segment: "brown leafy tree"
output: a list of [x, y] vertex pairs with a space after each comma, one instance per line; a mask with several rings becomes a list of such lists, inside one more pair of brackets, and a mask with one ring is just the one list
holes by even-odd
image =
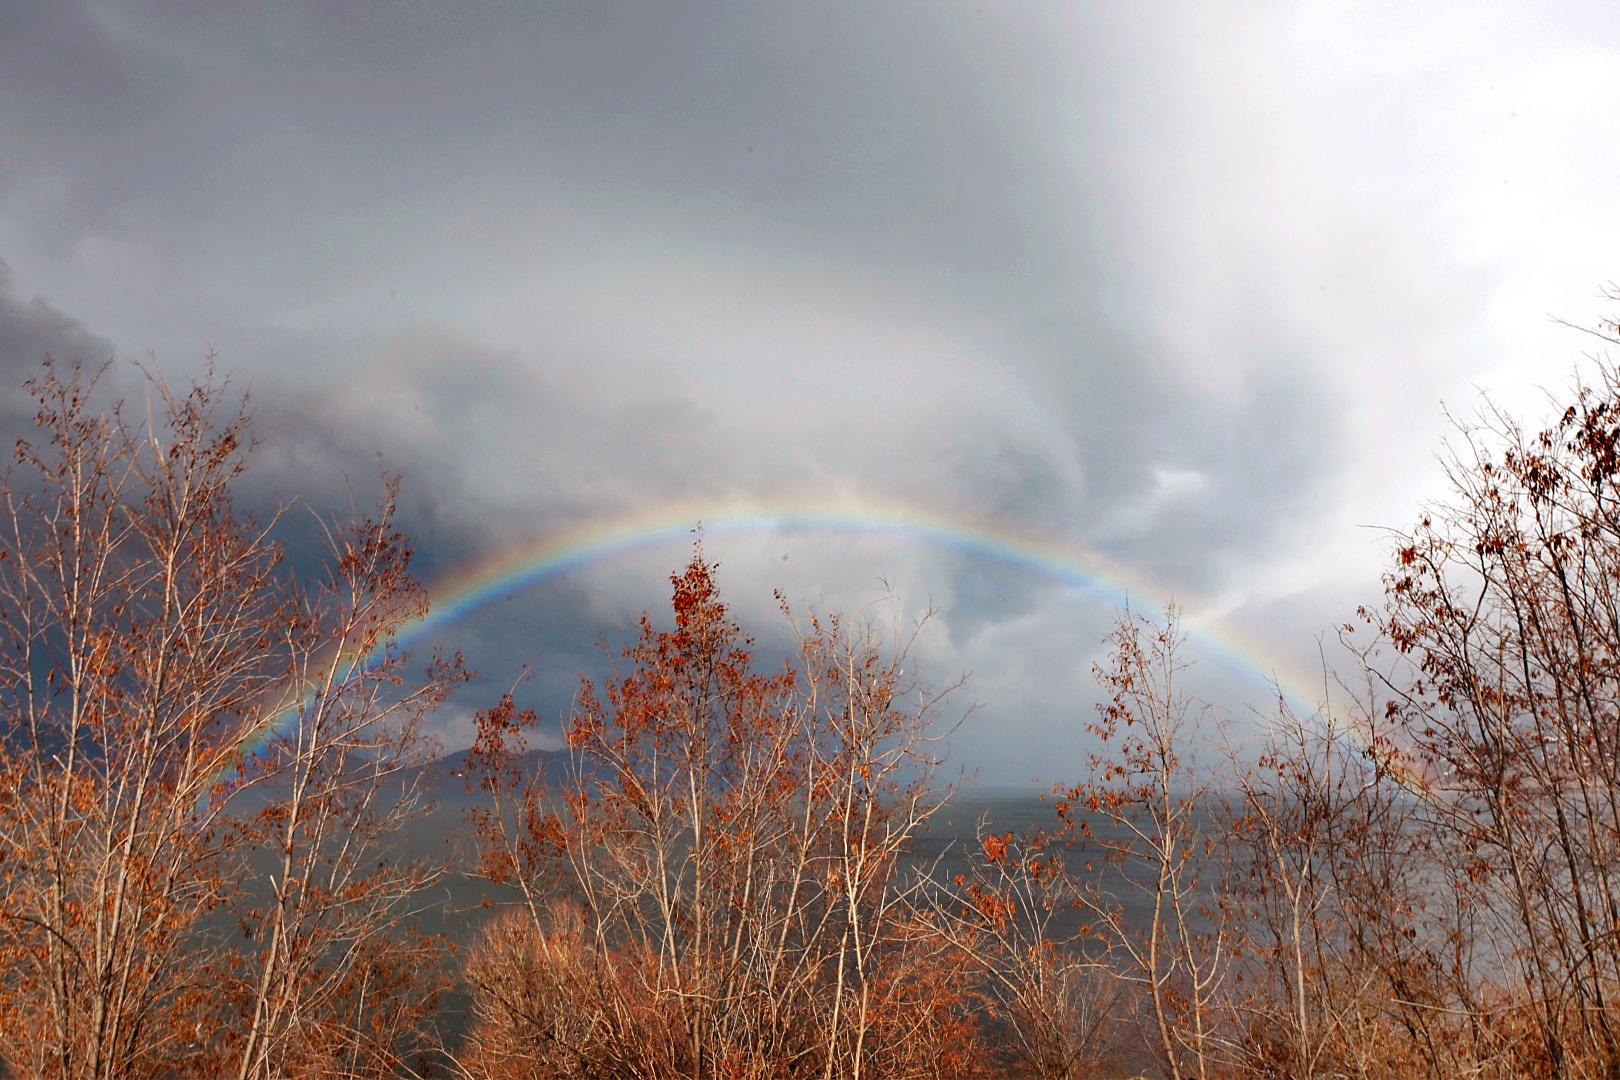
[[930, 927], [969, 958], [970, 968], [981, 989], [986, 1022], [994, 1028], [992, 1052], [1013, 1075], [1034, 1080], [1069, 1080], [1098, 1075], [1113, 1063], [1111, 1032], [1125, 987], [1090, 933], [1092, 927], [1075, 916], [1085, 905], [1077, 896], [1087, 885], [1071, 877], [1062, 840], [1038, 830], [1022, 836], [1009, 832], [996, 834], [980, 823], [977, 850], [970, 852], [966, 872], [955, 875], [952, 884], [933, 883]]
[[[750, 646], [719, 598], [712, 568], [699, 552], [673, 579], [674, 629], [659, 631], [648, 621], [601, 692], [587, 681], [564, 731], [572, 762], [568, 781], [553, 793], [514, 772], [511, 763], [537, 719], [505, 702], [482, 716], [475, 757], [493, 805], [481, 820], [487, 874], [518, 889], [525, 921], [497, 921], [469, 970], [479, 1022], [466, 1065], [476, 1075], [531, 1068], [537, 1076], [959, 1076], [977, 1054], [955, 954], [918, 922], [905, 857], [911, 841], [947, 793], [934, 779], [931, 721], [942, 700], [915, 687], [902, 674], [911, 637], [885, 642], [870, 621], [815, 617], [801, 625], [796, 661], [771, 674], [758, 672]], [[561, 887], [577, 906], [546, 900]]]
[[[419, 688], [403, 689], [397, 654], [354, 658], [382, 644], [421, 601], [403, 569], [407, 549], [383, 516], [343, 532], [330, 583], [302, 589], [284, 571], [271, 528], [236, 511], [231, 493], [246, 464], [248, 416], [211, 377], [176, 395], [150, 376], [151, 421], [132, 424], [118, 406], [96, 407], [96, 378], [49, 365], [30, 386], [39, 402], [40, 441], [18, 441], [17, 467], [0, 487], [0, 1063], [18, 1076], [135, 1077], [200, 1071], [285, 1072], [303, 1058], [280, 1054], [274, 1010], [291, 1001], [300, 1045], [327, 1050], [377, 1038], [381, 985], [404, 970], [381, 931], [398, 915], [378, 916], [409, 884], [393, 869], [377, 870], [376, 778], [407, 759], [419, 741], [413, 722], [454, 669], [438, 667]], [[256, 734], [296, 703], [290, 724], [257, 758], [243, 755]], [[280, 862], [266, 879], [273, 910], [248, 902], [268, 844]], [[243, 914], [248, 937], [219, 929], [231, 910]], [[340, 1052], [378, 1066], [378, 1054]]]
[[1238, 910], [1236, 976], [1228, 1002], [1243, 1049], [1240, 1061], [1255, 1073], [1300, 1077], [1489, 1074], [1489, 1065], [1510, 1049], [1487, 1028], [1471, 1022], [1481, 1008], [1477, 892], [1456, 875], [1433, 834], [1429, 800], [1412, 768], [1359, 707], [1345, 720], [1326, 706], [1310, 718], [1297, 716], [1279, 696], [1277, 712], [1254, 743], [1229, 750], [1231, 805], [1224, 817], [1231, 831], [1224, 845]]
[[1229, 969], [1231, 920], [1218, 866], [1210, 857], [1223, 825], [1212, 813], [1209, 775], [1199, 772], [1189, 758], [1201, 738], [1202, 712], [1180, 687], [1185, 636], [1173, 607], [1157, 626], [1128, 611], [1121, 612], [1111, 636], [1110, 665], [1096, 669], [1099, 682], [1108, 695], [1090, 729], [1104, 745], [1091, 759], [1091, 779], [1060, 792], [1059, 816], [1079, 834], [1084, 850], [1094, 850], [1112, 865], [1119, 882], [1117, 891], [1081, 890], [1076, 894], [1093, 927], [1116, 960], [1119, 977], [1141, 992], [1150, 1045], [1170, 1076], [1206, 1079], [1215, 1073], [1230, 1047], [1219, 1004]]
[[278, 728], [232, 791], [264, 804], [242, 828], [259, 853], [266, 890], [232, 897], [241, 934], [259, 947], [231, 956], [247, 1022], [224, 1043], [239, 1078], [268, 1077], [295, 1073], [331, 1076], [387, 1075], [411, 1066], [410, 1050], [424, 1048], [436, 993], [432, 979], [437, 945], [409, 933], [414, 900], [440, 873], [421, 861], [389, 857], [395, 837], [425, 809], [417, 771], [438, 749], [421, 731], [421, 723], [463, 674], [458, 660], [436, 659], [420, 682], [407, 682], [406, 659], [391, 639], [399, 626], [426, 612], [426, 596], [408, 573], [409, 544], [393, 524], [393, 483], [375, 517], [330, 527], [332, 563], [324, 580], [306, 591], [283, 647], [293, 666], [287, 696], [270, 708]]
[[1529, 432], [1499, 410], [1487, 408], [1476, 424], [1459, 425], [1460, 441], [1446, 460], [1452, 494], [1397, 540], [1397, 564], [1386, 579], [1386, 607], [1369, 618], [1412, 667], [1410, 676], [1390, 675], [1389, 725], [1422, 764], [1438, 797], [1436, 822], [1461, 865], [1488, 895], [1495, 963], [1510, 997], [1525, 1003], [1534, 1019], [1540, 1053], [1523, 1068], [1553, 1076], [1620, 1076], [1620, 834], [1620, 515], [1615, 484], [1620, 475], [1620, 370], [1603, 362], [1593, 383], [1578, 386], [1572, 403], [1544, 430]]

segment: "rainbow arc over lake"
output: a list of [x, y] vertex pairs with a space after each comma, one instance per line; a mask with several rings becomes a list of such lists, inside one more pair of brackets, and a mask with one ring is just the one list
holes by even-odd
[[[894, 539], [1019, 569], [1091, 595], [1115, 608], [1126, 603], [1156, 616], [1172, 597], [1166, 589], [1115, 559], [1060, 539], [1033, 535], [984, 519], [933, 510], [892, 500], [842, 495], [829, 497], [689, 500], [591, 520], [550, 530], [471, 563], [429, 586], [431, 606], [426, 615], [402, 627], [395, 642], [406, 647], [471, 615], [493, 601], [585, 566], [689, 538], [700, 525], [706, 539], [761, 537], [865, 536]], [[1316, 709], [1318, 694], [1247, 636], [1220, 621], [1184, 611], [1183, 620], [1199, 658], [1209, 658], [1258, 686], [1279, 688], [1293, 706], [1308, 713]], [[291, 707], [272, 716], [238, 745], [247, 755], [255, 752], [298, 711]]]

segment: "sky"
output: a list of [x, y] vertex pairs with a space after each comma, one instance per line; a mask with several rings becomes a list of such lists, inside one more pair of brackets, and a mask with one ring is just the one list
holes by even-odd
[[1445, 491], [1436, 457], [1453, 415], [1470, 416], [1483, 393], [1530, 421], [1545, 415], [1598, 344], [1573, 328], [1620, 314], [1602, 291], [1620, 272], [1620, 15], [1608, 4], [1485, 4], [591, 3], [0, 3], [0, 436], [25, 435], [32, 411], [19, 387], [45, 356], [115, 363], [108, 386], [138, 394], [134, 357], [188, 380], [212, 353], [255, 409], [251, 497], [329, 507], [371, 497], [383, 468], [399, 473], [422, 580], [450, 599], [486, 570], [565, 551], [576, 556], [552, 573], [492, 585], [415, 641], [461, 648], [481, 677], [435, 721], [449, 747], [468, 741], [471, 711], [512, 686], [553, 721], [644, 609], [658, 615], [700, 519], [726, 596], [766, 653], [784, 638], [773, 588], [799, 608], [862, 610], [903, 623], [933, 612], [916, 648], [917, 669], [939, 684], [968, 673], [950, 765], [991, 784], [1076, 779], [1097, 694], [1090, 671], [1118, 607], [1183, 606], [1201, 693], [1241, 724], [1274, 677], [1308, 698], [1339, 626], [1378, 598], [1391, 535]]

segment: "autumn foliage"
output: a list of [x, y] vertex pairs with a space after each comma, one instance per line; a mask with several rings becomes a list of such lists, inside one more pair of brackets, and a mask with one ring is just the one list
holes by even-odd
[[538, 720], [505, 702], [481, 715], [474, 759], [495, 808], [480, 819], [486, 872], [522, 895], [521, 915], [497, 921], [471, 965], [478, 1017], [472, 1071], [555, 1076], [952, 1076], [973, 1068], [973, 984], [964, 955], [926, 925], [920, 880], [904, 861], [910, 845], [947, 793], [934, 779], [937, 759], [931, 724], [941, 700], [905, 680], [906, 636], [884, 649], [876, 622], [829, 617], [792, 622], [798, 640], [790, 663], [764, 672], [718, 595], [712, 566], [699, 554], [673, 579], [673, 629], [656, 630], [648, 619], [605, 686], [583, 685], [565, 732], [572, 767], [559, 791], [527, 784], [510, 770], [512, 755]]
[[[1092, 750], [1052, 792], [1046, 827], [1014, 832], [989, 822], [940, 860], [921, 855], [956, 785], [943, 778], [944, 741], [964, 711], [916, 677], [918, 634], [887, 598], [851, 615], [782, 611], [777, 645], [761, 649], [736, 622], [700, 542], [672, 584], [668, 618], [644, 617], [604, 679], [583, 682], [561, 727], [563, 768], [534, 766], [543, 721], [508, 694], [479, 715], [468, 769], [470, 843], [461, 866], [403, 857], [400, 834], [426, 821], [427, 718], [465, 674], [457, 657], [408, 658], [399, 635], [427, 610], [387, 477], [372, 511], [316, 520], [324, 554], [289, 570], [283, 507], [255, 519], [234, 498], [252, 450], [246, 407], [211, 376], [178, 391], [151, 375], [141, 421], [103, 399], [96, 376], [48, 365], [31, 384], [39, 420], [0, 486], [0, 1077], [397, 1076], [664, 1078], [1383, 1078], [1620, 1078], [1620, 367], [1607, 363], [1539, 430], [1487, 407], [1448, 451], [1449, 492], [1394, 539], [1383, 601], [1342, 630], [1354, 662], [1325, 676], [1314, 712], [1280, 692], [1266, 711], [1233, 718], [1189, 696], [1190, 641], [1173, 606], [1158, 620], [1122, 611], [1094, 672], [1103, 699], [1084, 726]], [[432, 888], [455, 876], [487, 890], [457, 949], [414, 926]]]
[[[1444, 458], [1452, 489], [1407, 532], [1396, 533], [1384, 604], [1344, 629], [1359, 659], [1351, 677], [1325, 679], [1323, 706], [1303, 717], [1279, 694], [1274, 711], [1237, 725], [1200, 710], [1177, 691], [1184, 645], [1173, 610], [1162, 623], [1122, 615], [1100, 682], [1111, 694], [1093, 731], [1103, 740], [1086, 781], [1061, 791], [1060, 814], [1080, 835], [1080, 848], [1120, 867], [1106, 888], [1080, 898], [1109, 944], [1119, 978], [1139, 989], [1118, 1018], [1139, 1027], [1154, 1067], [1167, 1076], [1344, 1077], [1620, 1077], [1620, 919], [1615, 882], [1620, 870], [1620, 590], [1620, 370], [1606, 364], [1543, 429], [1529, 431], [1488, 404]], [[1121, 919], [1121, 899], [1132, 897], [1146, 916]]]
[[285, 574], [272, 526], [237, 511], [231, 496], [249, 452], [246, 413], [209, 379], [178, 393], [150, 378], [151, 420], [131, 424], [119, 407], [95, 407], [96, 379], [50, 366], [30, 385], [39, 403], [39, 439], [18, 441], [16, 467], [0, 487], [0, 1060], [12, 1076], [133, 1077], [198, 1072], [236, 1076], [378, 1074], [405, 1063], [422, 1019], [421, 950], [394, 933], [426, 871], [382, 857], [389, 834], [412, 815], [412, 795], [391, 782], [427, 750], [418, 725], [458, 672], [455, 663], [434, 663], [420, 680], [409, 679], [391, 635], [426, 602], [406, 568], [410, 547], [392, 524], [392, 486], [373, 516], [332, 524], [325, 576], [301, 585]]

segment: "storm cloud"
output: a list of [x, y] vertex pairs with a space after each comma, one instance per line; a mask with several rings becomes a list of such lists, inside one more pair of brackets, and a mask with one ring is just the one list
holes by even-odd
[[[1477, 386], [1534, 409], [1533, 385], [1559, 384], [1583, 345], [1545, 315], [1591, 322], [1620, 235], [1617, 20], [1599, 6], [1540, 16], [1463, 7], [1377, 14], [1309, 4], [1216, 9], [1055, 5], [334, 5], [316, 2], [216, 9], [154, 2], [0, 7], [0, 259], [0, 427], [27, 426], [16, 387], [43, 357], [153, 356], [172, 378], [194, 373], [209, 350], [254, 400], [254, 497], [339, 507], [398, 470], [423, 575], [429, 581], [555, 530], [655, 509], [846, 496], [1104, 558], [1129, 572], [1079, 592], [1008, 563], [913, 539], [772, 531], [713, 539], [724, 586], [750, 621], [772, 626], [774, 585], [805, 601], [857, 607], [889, 582], [913, 611], [937, 607], [926, 660], [942, 679], [969, 668], [981, 708], [959, 735], [962, 756], [993, 779], [1022, 780], [1072, 743], [1088, 714], [1089, 665], [1116, 603], [1179, 598], [1203, 618], [1267, 642], [1253, 663], [1311, 664], [1317, 634], [1345, 618], [1345, 597], [1375, 598], [1380, 539], [1357, 525], [1402, 523], [1434, 488], [1441, 399], [1467, 406]], [[474, 693], [492, 697], [524, 662], [542, 674], [528, 692], [555, 714], [599, 635], [615, 641], [640, 609], [656, 609], [687, 540], [681, 536], [514, 595], [443, 635], [489, 677]]]

